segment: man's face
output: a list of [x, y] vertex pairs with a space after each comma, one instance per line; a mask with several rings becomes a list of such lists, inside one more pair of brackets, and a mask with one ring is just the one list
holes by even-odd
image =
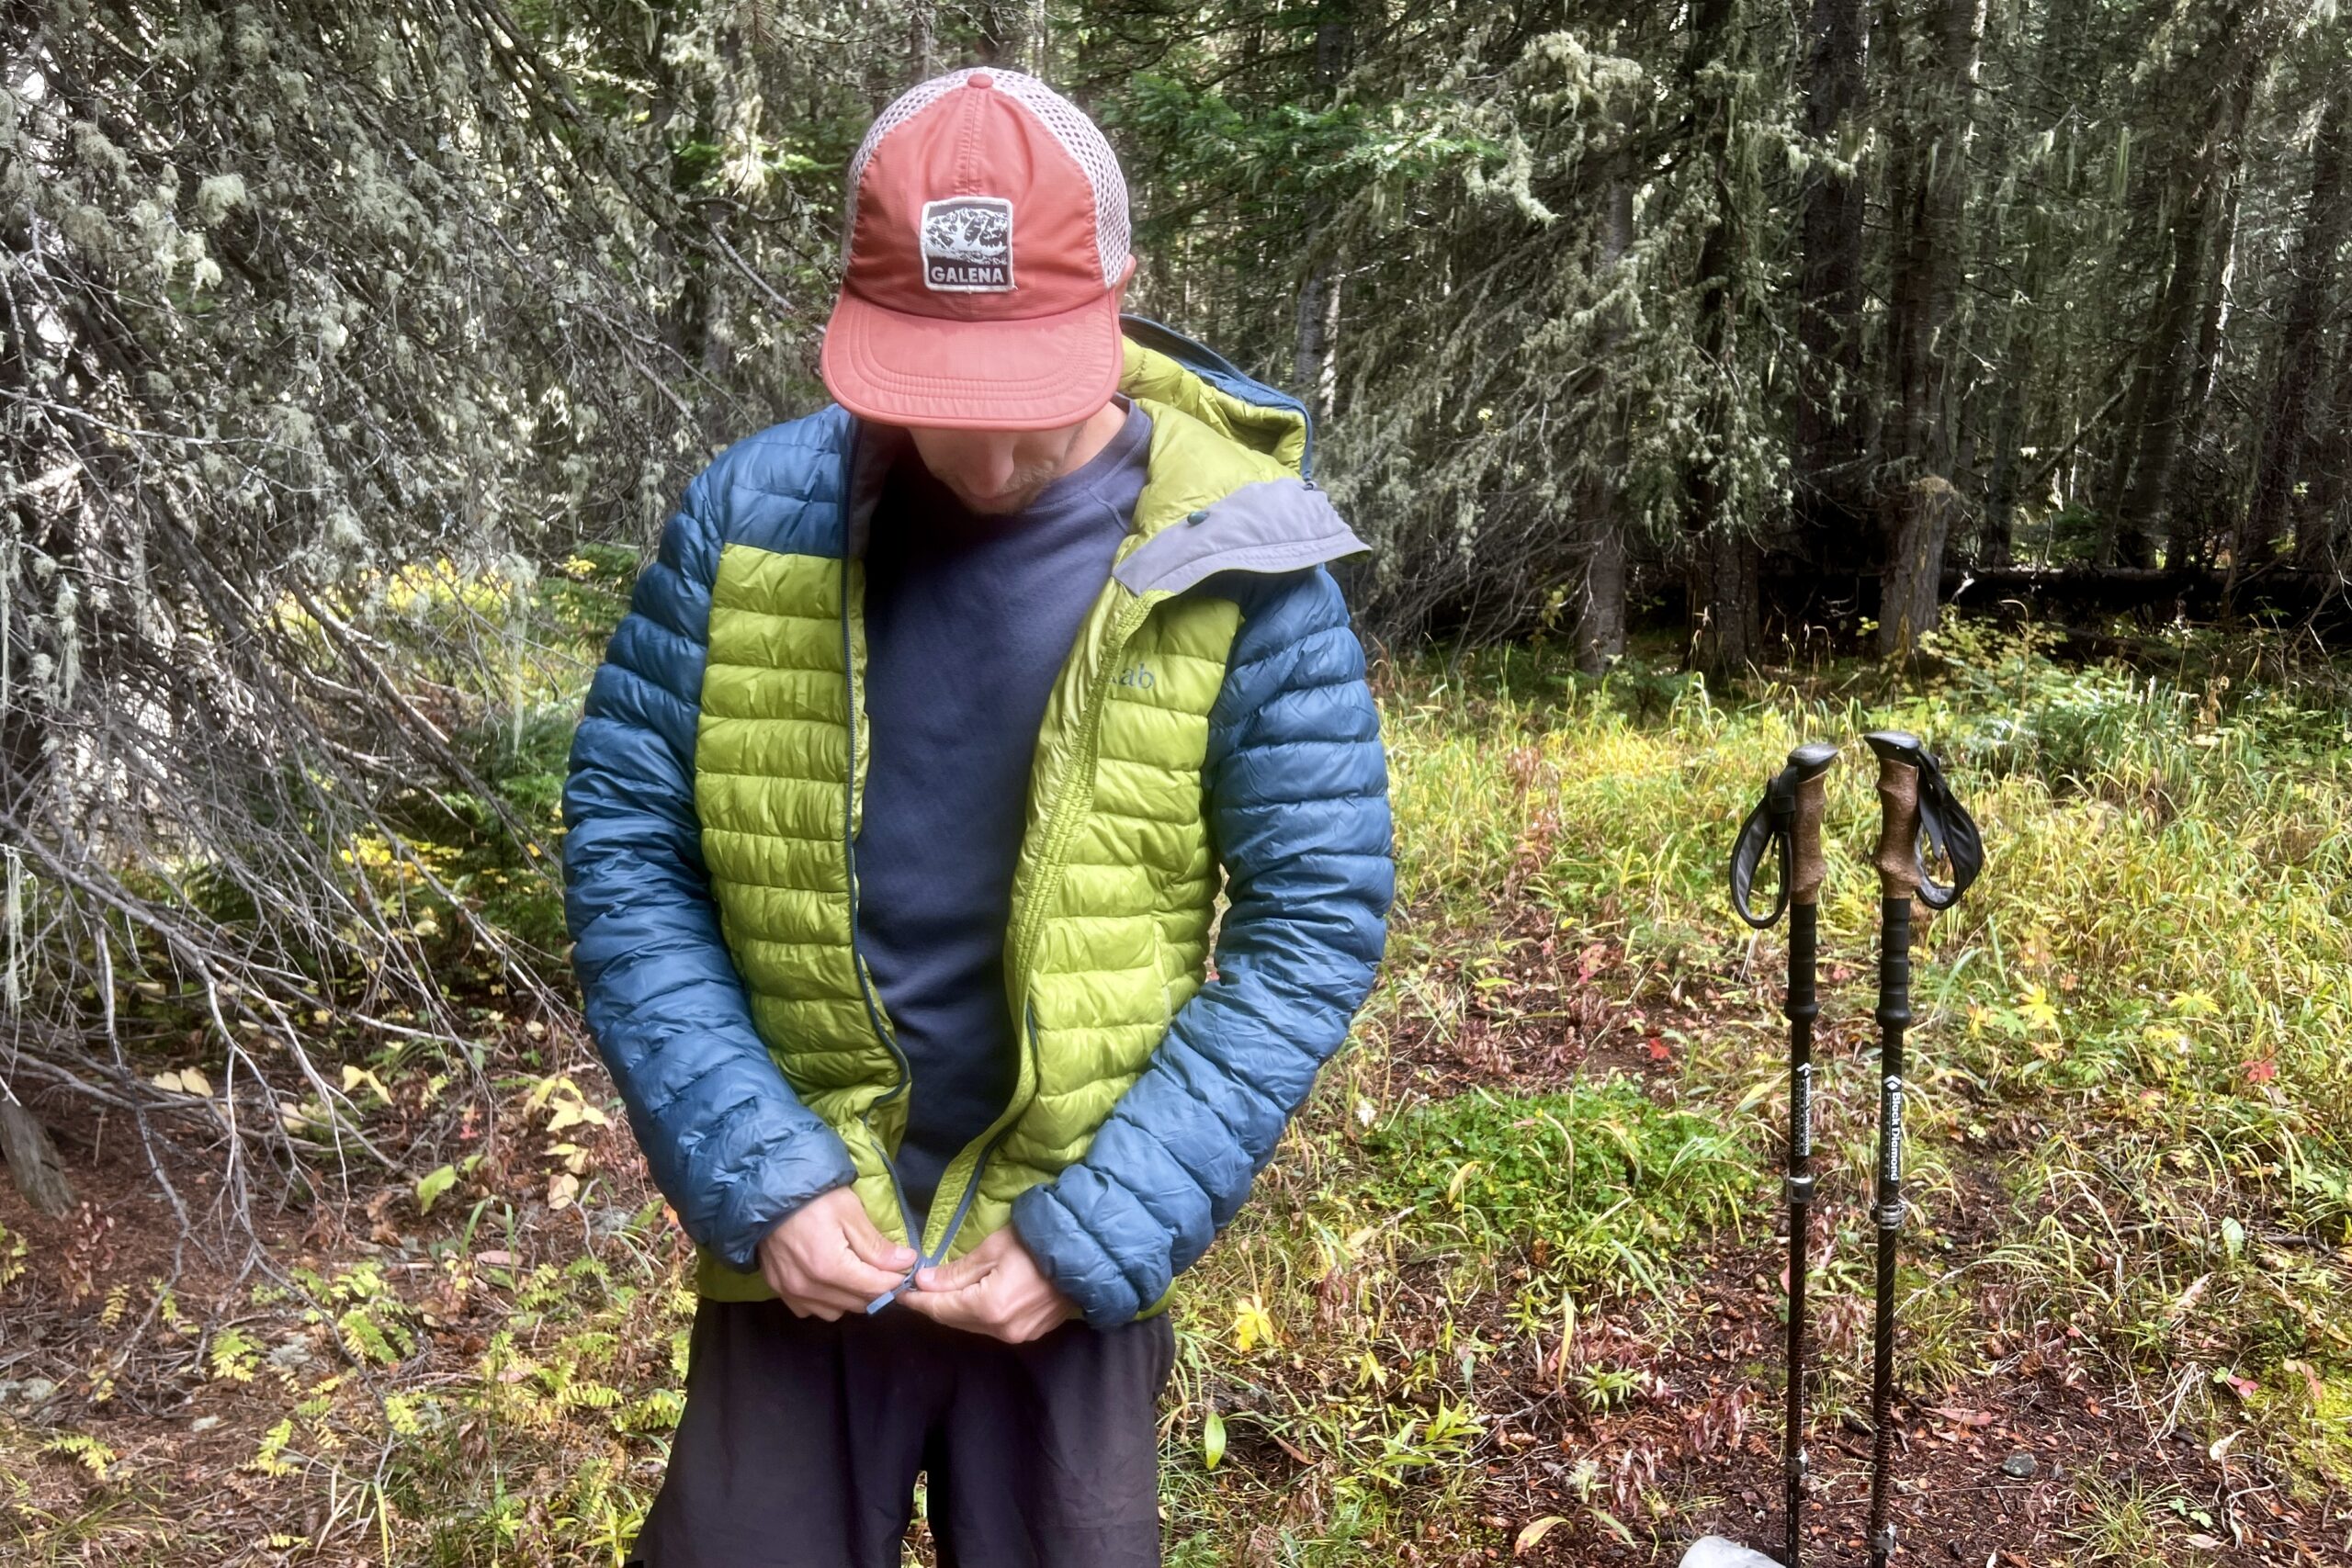
[[1090, 421], [1081, 420], [1068, 426], [1046, 430], [995, 431], [913, 426], [908, 431], [927, 469], [975, 514], [1009, 514], [1022, 510], [1053, 479], [1065, 471], [1069, 458]]

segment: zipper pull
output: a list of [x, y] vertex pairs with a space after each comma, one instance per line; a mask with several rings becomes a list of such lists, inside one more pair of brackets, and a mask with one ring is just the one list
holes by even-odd
[[867, 1314], [872, 1314], [889, 1303], [902, 1292], [911, 1287], [915, 1275], [922, 1265], [920, 1261], [889, 1291], [885, 1292], [867, 1304], [865, 1310]]
[[[944, 1261], [944, 1253], [952, 1239], [955, 1228], [952, 1224], [948, 1238], [943, 1240], [935, 1255], [924, 1255], [920, 1252], [916, 1262], [892, 1290], [884, 1293], [867, 1305], [865, 1311], [869, 1315], [890, 1303], [902, 1292], [913, 1288], [916, 1276], [924, 1267], [936, 1265]], [[961, 1224], [959, 1215], [956, 1223]]]

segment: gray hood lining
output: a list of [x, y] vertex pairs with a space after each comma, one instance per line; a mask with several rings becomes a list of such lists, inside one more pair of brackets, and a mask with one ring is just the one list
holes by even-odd
[[1114, 575], [1137, 595], [1152, 590], [1181, 592], [1216, 571], [1237, 570], [1272, 573], [1294, 570], [1372, 548], [1354, 534], [1321, 490], [1292, 475], [1242, 485], [1186, 520], [1165, 525], [1115, 567]]

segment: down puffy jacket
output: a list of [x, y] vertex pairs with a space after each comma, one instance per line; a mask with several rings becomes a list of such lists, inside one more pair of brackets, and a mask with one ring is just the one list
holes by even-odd
[[855, 848], [865, 772], [863, 547], [880, 475], [908, 454], [902, 433], [830, 406], [729, 446], [687, 485], [588, 691], [562, 798], [567, 917], [586, 1020], [656, 1181], [698, 1248], [697, 1290], [718, 1300], [766, 1298], [756, 1246], [777, 1222], [820, 1192], [851, 1185], [881, 1231], [936, 1261], [958, 1256], [1006, 1222], [1098, 1327], [1152, 1313], [1233, 1215], [1373, 984], [1395, 886], [1385, 753], [1362, 650], [1326, 560], [1365, 548], [1311, 481], [1312, 428], [1303, 407], [1161, 324], [1127, 315], [1121, 389], [1152, 418], [1148, 479], [1114, 567], [1058, 673], [1039, 733], [1005, 945], [1006, 1004], [1025, 1044], [1012, 1100], [946, 1168], [925, 1227], [912, 1224], [892, 1165], [912, 1085], [855, 941]]

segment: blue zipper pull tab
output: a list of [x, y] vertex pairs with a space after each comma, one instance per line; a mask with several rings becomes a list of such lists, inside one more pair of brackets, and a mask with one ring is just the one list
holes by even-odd
[[894, 1287], [868, 1303], [865, 1310], [869, 1316], [889, 1303], [902, 1292], [911, 1287], [916, 1274], [923, 1265], [919, 1260]]
[[941, 1263], [954, 1233], [954, 1228], [951, 1224], [948, 1240], [943, 1240], [936, 1255], [927, 1256], [919, 1251], [917, 1259], [895, 1287], [868, 1304], [865, 1310], [869, 1315], [890, 1303], [902, 1292], [914, 1287], [915, 1277], [924, 1268]]

